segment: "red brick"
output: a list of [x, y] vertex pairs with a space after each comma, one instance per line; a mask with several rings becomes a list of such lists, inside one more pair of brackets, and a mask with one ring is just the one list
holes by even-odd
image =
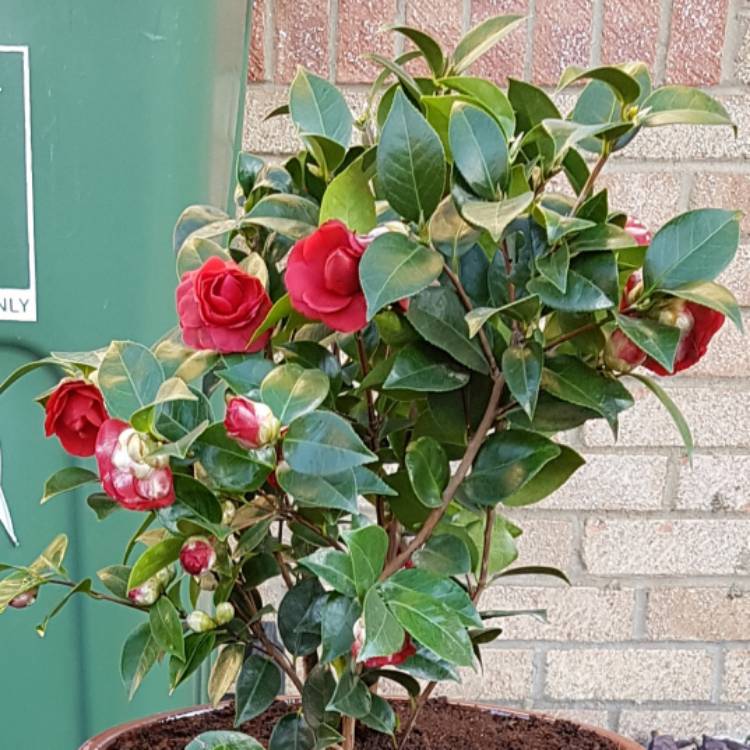
[[603, 22], [602, 45], [601, 57], [603, 63], [619, 63], [633, 61], [642, 61], [652, 69], [655, 64], [659, 31], [660, 9], [660, 0], [630, 0], [626, 4], [620, 0], [605, 0]]
[[565, 68], [572, 64], [585, 66], [590, 63], [592, 10], [593, 0], [537, 0], [533, 55], [533, 77], [538, 84], [553, 85], [557, 83], [560, 75]]
[[718, 83], [721, 77], [721, 61], [728, 7], [728, 0], [674, 0], [672, 8], [672, 21], [667, 61], [666, 77], [669, 82], [697, 85], [708, 85]]
[[364, 58], [367, 53], [376, 52], [390, 58], [394, 55], [396, 33], [381, 30], [394, 21], [397, 11], [397, 0], [339, 0], [337, 40], [337, 79], [342, 82], [355, 83], [372, 81], [379, 71], [379, 67]]
[[[495, 47], [478, 60], [470, 70], [471, 74], [483, 76], [490, 78], [501, 85], [505, 85], [509, 76], [519, 78], [523, 78], [527, 45], [527, 27], [525, 24], [512, 32]], [[472, 4], [472, 13], [471, 22], [473, 26], [494, 15], [511, 14], [528, 15], [528, 0], [475, 0]]]
[[277, 59], [276, 68], [276, 81], [287, 82], [293, 78], [299, 64], [322, 76], [328, 76], [328, 28], [329, 24], [328, 3], [320, 0], [276, 0], [276, 20], [274, 34]]
[[406, 24], [419, 28], [432, 36], [434, 36], [448, 52], [461, 36], [462, 30], [463, 4], [462, 0], [407, 0]]
[[252, 81], [261, 81], [265, 79], [266, 68], [264, 56], [265, 4], [262, 0], [257, 0], [253, 3], [250, 50], [249, 54], [248, 79]]
[[750, 175], [738, 173], [698, 173], [695, 177], [695, 182], [690, 198], [690, 208], [697, 208], [709, 207], [743, 211], [743, 217], [741, 225], [743, 233], [750, 233]]

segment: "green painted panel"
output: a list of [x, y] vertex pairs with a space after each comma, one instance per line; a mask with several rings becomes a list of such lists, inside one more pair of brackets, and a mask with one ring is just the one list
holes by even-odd
[[[250, 0], [0, 0], [0, 259], [0, 379], [21, 362], [50, 350], [95, 348], [114, 338], [134, 338], [148, 344], [175, 323], [173, 295], [176, 282], [171, 244], [171, 229], [181, 209], [192, 203], [229, 204], [244, 93]], [[127, 703], [118, 673], [119, 645], [139, 618], [115, 607], [86, 600], [78, 602], [54, 621], [41, 643], [32, 629], [57, 597], [50, 592], [32, 609], [0, 617], [1, 719], [8, 747], [69, 749], [106, 726], [194, 700], [194, 685], [168, 699], [163, 667], [149, 676], [131, 705]], [[0, 559], [26, 563], [59, 529], [70, 533], [73, 551], [69, 569], [78, 576], [119, 561], [125, 541], [142, 519], [138, 514], [121, 513], [100, 524], [85, 504], [84, 494], [59, 497], [41, 509], [37, 503], [45, 477], [67, 459], [54, 441], [43, 439], [42, 412], [30, 398], [53, 384], [52, 374], [39, 371], [0, 398], [0, 447], [3, 457], [3, 488], [11, 507], [21, 547], [15, 550], [0, 530]], [[21, 319], [19, 295], [32, 295], [36, 281], [35, 322]], [[55, 708], [52, 721], [35, 721], [29, 711], [29, 700]], [[24, 85], [24, 58], [28, 61], [28, 86]], [[3, 299], [12, 297], [17, 301], [13, 311]]]

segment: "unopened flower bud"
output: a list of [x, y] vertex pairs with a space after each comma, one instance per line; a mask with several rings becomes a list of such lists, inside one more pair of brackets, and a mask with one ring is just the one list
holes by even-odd
[[175, 577], [176, 573], [174, 566], [170, 565], [156, 572], [155, 576], [158, 581], [163, 588], [166, 589]]
[[626, 373], [639, 366], [646, 360], [646, 354], [629, 339], [620, 329], [616, 329], [612, 334], [608, 340], [604, 352], [604, 359], [606, 366], [617, 372], [621, 372]]
[[151, 606], [157, 601], [162, 591], [162, 586], [155, 575], [139, 586], [128, 591], [128, 598], [134, 603], [141, 606]]
[[186, 617], [186, 623], [191, 630], [196, 633], [203, 633], [215, 629], [217, 624], [207, 613], [201, 610], [194, 610]]
[[220, 625], [226, 624], [232, 621], [235, 615], [235, 608], [230, 602], [223, 602], [216, 606], [215, 616], [216, 622]]
[[243, 447], [249, 450], [259, 448], [274, 442], [278, 439], [281, 427], [280, 423], [268, 406], [241, 396], [237, 396], [228, 401], [224, 424], [228, 435]]
[[226, 526], [230, 525], [236, 514], [236, 508], [233, 502], [228, 500], [222, 504], [222, 519], [221, 523]]
[[181, 549], [179, 557], [181, 565], [186, 572], [191, 575], [198, 576], [210, 570], [216, 564], [216, 553], [213, 546], [209, 540], [204, 537], [191, 537], [184, 544]]
[[218, 587], [218, 581], [215, 575], [211, 571], [207, 571], [199, 576], [199, 587], [201, 591], [210, 592], [215, 591]]
[[13, 598], [9, 603], [9, 606], [18, 609], [24, 609], [34, 604], [36, 600], [38, 592], [38, 588], [35, 588], [22, 593]]

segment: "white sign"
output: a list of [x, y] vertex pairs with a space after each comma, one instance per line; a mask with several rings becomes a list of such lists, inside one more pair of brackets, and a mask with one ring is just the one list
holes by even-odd
[[[23, 120], [18, 124], [19, 137], [17, 146], [11, 142], [0, 143], [0, 161], [2, 165], [3, 179], [8, 179], [8, 175], [20, 175], [22, 185], [5, 186], [17, 192], [18, 198], [9, 200], [0, 207], [0, 320], [25, 321], [37, 321], [37, 311], [32, 163], [29, 50], [27, 46], [0, 45], [0, 67], [4, 74], [0, 82], [0, 114], [12, 113], [9, 127], [4, 124], [3, 129], [12, 138], [15, 132], [13, 120]], [[25, 230], [22, 234], [9, 230], [19, 222]], [[17, 279], [19, 268], [24, 271], [22, 284]], [[12, 217], [2, 215], [5, 210], [15, 212]], [[14, 74], [18, 80], [11, 80]]]

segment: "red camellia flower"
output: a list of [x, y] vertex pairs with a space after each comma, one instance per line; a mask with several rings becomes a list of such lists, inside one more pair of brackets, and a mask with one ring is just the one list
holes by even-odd
[[184, 341], [187, 345], [197, 349], [209, 349], [224, 353], [257, 352], [264, 347], [270, 336], [270, 331], [263, 334], [250, 345], [251, 338], [265, 318], [272, 305], [271, 301], [259, 279], [246, 273], [233, 261], [225, 261], [217, 257], [210, 257], [199, 270], [184, 273], [176, 292], [177, 308]]
[[216, 563], [216, 553], [214, 548], [210, 541], [204, 537], [197, 536], [189, 538], [182, 546], [179, 557], [183, 569], [189, 574], [194, 576], [198, 576], [205, 572], [210, 570]]
[[108, 419], [102, 425], [97, 436], [95, 452], [101, 481], [104, 491], [122, 507], [132, 510], [153, 510], [171, 505], [175, 499], [172, 473], [166, 457], [146, 458], [149, 447], [142, 434], [138, 433], [128, 424], [120, 420]]
[[275, 441], [279, 435], [281, 425], [269, 407], [241, 396], [237, 396], [228, 401], [224, 423], [228, 435], [246, 449], [256, 449]]
[[637, 244], [643, 246], [650, 245], [652, 238], [652, 233], [643, 223], [633, 217], [629, 217], [624, 228], [627, 233], [635, 240]]
[[74, 456], [87, 457], [94, 454], [97, 434], [101, 425], [108, 417], [100, 391], [93, 385], [83, 380], [63, 380], [46, 401], [45, 433], [48, 438], [55, 433], [66, 451]]
[[359, 263], [366, 246], [341, 221], [331, 220], [312, 233], [295, 244], [288, 257], [285, 281], [292, 305], [296, 310], [311, 319], [321, 321], [333, 329], [342, 332], [355, 332], [366, 325], [366, 303], [359, 279]]
[[[405, 634], [404, 642], [400, 650], [387, 656], [373, 657], [364, 661], [364, 667], [371, 669], [379, 669], [388, 666], [397, 666], [403, 663], [416, 653], [416, 648], [408, 634]], [[362, 648], [365, 637], [364, 627], [360, 620], [355, 624], [354, 631], [355, 638], [351, 650], [352, 656], [356, 659]]]

